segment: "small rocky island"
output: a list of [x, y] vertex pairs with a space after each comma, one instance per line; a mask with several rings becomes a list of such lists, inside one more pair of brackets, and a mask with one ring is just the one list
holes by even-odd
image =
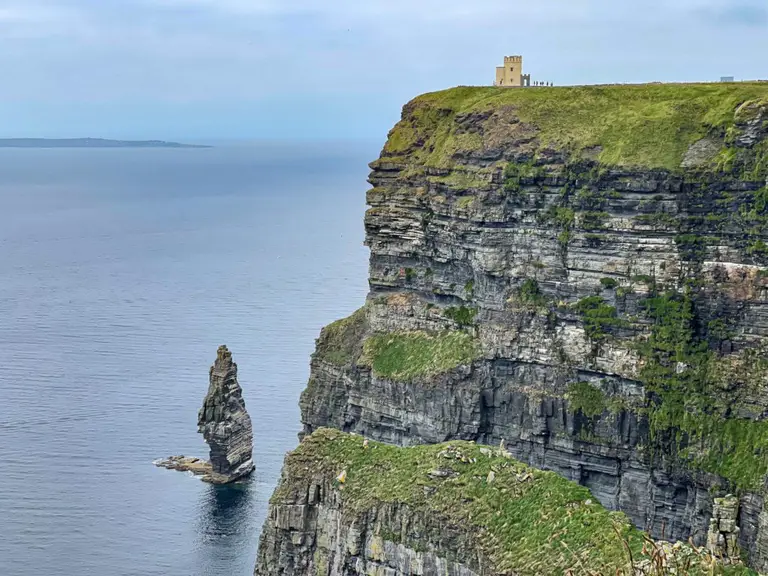
[[141, 141], [125, 140], [116, 140], [97, 138], [68, 138], [58, 139], [36, 138], [6, 138], [0, 140], [0, 148], [211, 148], [207, 145], [189, 144], [157, 140], [145, 140]]
[[210, 449], [210, 460], [206, 461], [195, 457], [175, 456], [154, 462], [157, 466], [181, 471], [187, 471], [202, 476], [202, 480], [216, 484], [230, 483], [248, 476], [255, 468], [252, 458], [252, 447], [253, 441], [251, 420], [246, 410], [241, 388], [237, 379], [237, 364], [232, 361], [232, 353], [223, 345], [218, 348], [216, 360], [209, 373], [209, 389], [198, 415], [198, 432], [202, 433]]

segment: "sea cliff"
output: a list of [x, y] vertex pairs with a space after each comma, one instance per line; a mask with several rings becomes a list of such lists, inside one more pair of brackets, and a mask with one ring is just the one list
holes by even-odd
[[768, 431], [768, 84], [738, 84], [617, 86], [537, 89], [459, 88], [421, 96], [406, 105], [378, 160], [372, 163], [365, 226], [370, 255], [370, 294], [360, 311], [323, 329], [312, 358], [310, 382], [300, 401], [305, 434], [327, 426], [403, 447], [460, 440], [503, 446], [518, 460], [584, 485], [605, 508], [623, 511], [634, 525], [659, 538], [706, 543], [715, 498], [734, 492], [738, 497], [736, 536], [750, 566], [768, 570], [768, 513], [765, 509]]
[[[298, 448], [286, 457], [282, 477], [271, 501], [270, 512], [262, 533], [255, 576], [308, 574], [330, 576], [357, 574], [397, 576], [561, 575], [659, 576], [666, 574], [697, 576], [752, 574], [740, 563], [724, 563], [702, 547], [654, 542], [630, 524], [624, 513], [608, 511], [594, 500], [589, 490], [552, 472], [538, 471], [517, 461], [502, 447], [494, 449], [463, 441], [404, 448], [381, 444], [331, 429], [321, 429], [306, 438]], [[732, 499], [723, 499], [720, 525], [727, 521]]]

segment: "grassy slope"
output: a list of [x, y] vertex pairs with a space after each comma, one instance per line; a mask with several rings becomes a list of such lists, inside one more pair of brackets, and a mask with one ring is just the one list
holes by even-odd
[[469, 364], [479, 356], [479, 347], [476, 340], [464, 331], [447, 331], [439, 334], [430, 334], [423, 332], [413, 332], [378, 334], [367, 339], [364, 346], [365, 355], [377, 375], [402, 381], [409, 381], [417, 377], [433, 375], [447, 372], [461, 365]]
[[[289, 498], [294, 489], [304, 491], [301, 482], [322, 474], [328, 479], [345, 470], [348, 478], [340, 489], [345, 513], [353, 516], [382, 503], [403, 503], [416, 514], [423, 514], [447, 526], [462, 526], [491, 564], [494, 573], [517, 573], [521, 575], [562, 574], [571, 567], [575, 574], [586, 574], [586, 567], [598, 574], [624, 574], [628, 563], [625, 547], [617, 532], [629, 543], [637, 559], [643, 544], [643, 534], [630, 525], [623, 514], [608, 511], [596, 503], [588, 490], [553, 473], [535, 470], [511, 459], [484, 456], [479, 446], [467, 442], [400, 448], [372, 442], [365, 449], [362, 438], [323, 428], [310, 436], [287, 458], [285, 472], [289, 480], [281, 484], [273, 497], [273, 504]], [[449, 479], [433, 479], [427, 473], [436, 469], [452, 469], [459, 474]], [[449, 446], [457, 448], [466, 458], [467, 462], [439, 455]], [[751, 574], [743, 568], [732, 568], [726, 574]], [[489, 484], [488, 477], [492, 469], [496, 478]], [[434, 490], [429, 497], [425, 496], [426, 486]], [[694, 570], [690, 574], [704, 574]]]
[[[462, 365], [470, 364], [478, 357], [480, 352], [477, 340], [467, 332], [458, 330], [438, 333], [406, 332], [370, 334], [365, 306], [347, 318], [334, 322], [323, 329], [317, 347], [316, 358], [340, 367], [347, 366], [356, 361], [371, 367], [377, 375], [402, 381], [410, 381], [416, 378], [444, 373]], [[465, 316], [471, 313], [464, 309]]]
[[541, 144], [578, 151], [595, 146], [603, 146], [598, 160], [605, 165], [636, 166], [677, 169], [690, 144], [708, 135], [725, 136], [734, 123], [734, 113], [741, 104], [752, 101], [768, 102], [768, 83], [724, 83], [720, 84], [660, 84], [517, 89], [489, 87], [462, 87], [422, 95], [409, 104], [410, 114], [392, 130], [384, 154], [395, 157], [402, 156], [430, 165], [449, 166], [451, 153], [459, 148], [480, 148], [482, 138], [476, 134], [453, 134], [452, 123], [444, 120], [457, 114], [512, 106], [521, 120], [536, 126]]
[[324, 328], [321, 333], [316, 351], [317, 357], [322, 360], [340, 366], [350, 364], [360, 352], [360, 343], [368, 329], [365, 306], [355, 312], [350, 316], [332, 323]]

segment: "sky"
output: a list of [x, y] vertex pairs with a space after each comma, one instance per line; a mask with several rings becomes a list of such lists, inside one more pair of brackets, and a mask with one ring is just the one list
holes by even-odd
[[399, 117], [402, 105], [418, 94], [453, 86], [491, 84], [504, 55], [523, 54], [525, 73], [557, 85], [657, 81], [714, 81], [725, 75], [743, 79], [768, 78], [768, 0], [0, 0], [0, 137], [104, 137], [108, 138], [325, 140], [355, 138], [383, 138]]

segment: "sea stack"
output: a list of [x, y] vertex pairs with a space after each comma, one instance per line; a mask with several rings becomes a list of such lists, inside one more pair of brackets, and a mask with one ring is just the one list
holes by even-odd
[[175, 456], [156, 461], [155, 465], [165, 468], [188, 472], [201, 476], [204, 481], [216, 484], [226, 484], [248, 476], [255, 468], [252, 458], [252, 422], [246, 410], [241, 388], [237, 380], [237, 366], [232, 360], [232, 353], [223, 345], [218, 348], [217, 357], [209, 372], [209, 388], [198, 415], [198, 430], [203, 436], [210, 449], [210, 462], [195, 457]]
[[223, 345], [218, 348], [216, 360], [209, 373], [209, 388], [198, 416], [198, 430], [203, 436], [210, 449], [210, 461], [212, 468], [211, 481], [215, 483], [227, 483], [249, 475], [254, 469], [252, 457], [252, 422], [246, 410], [241, 388], [237, 379], [237, 364], [232, 361], [232, 353]]

